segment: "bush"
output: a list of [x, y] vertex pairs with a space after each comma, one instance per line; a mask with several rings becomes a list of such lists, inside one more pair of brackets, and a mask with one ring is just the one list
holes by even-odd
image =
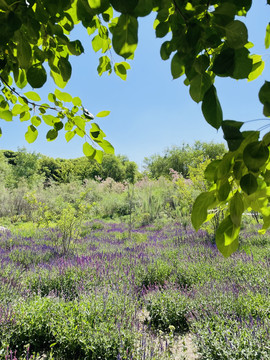
[[177, 289], [167, 289], [169, 290], [160, 291], [151, 293], [149, 302], [147, 305], [147, 310], [149, 311], [150, 321], [151, 326], [156, 329], [159, 329], [166, 332], [170, 332], [170, 326], [174, 326], [176, 332], [182, 333], [188, 331], [188, 324], [187, 319], [189, 312], [191, 308], [191, 304], [189, 299]]

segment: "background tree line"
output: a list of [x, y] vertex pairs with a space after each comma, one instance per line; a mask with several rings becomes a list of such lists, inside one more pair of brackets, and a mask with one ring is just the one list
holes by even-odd
[[35, 152], [29, 152], [24, 148], [17, 151], [5, 150], [0, 150], [0, 170], [1, 182], [10, 188], [17, 187], [22, 180], [31, 186], [42, 180], [44, 185], [48, 185], [52, 182], [59, 183], [69, 183], [73, 181], [83, 181], [87, 179], [100, 180], [104, 180], [110, 178], [117, 182], [122, 182], [126, 181], [133, 184], [143, 176], [147, 176], [152, 179], [157, 179], [162, 176], [167, 178], [171, 177], [171, 169], [179, 173], [185, 178], [189, 178], [189, 167], [197, 168], [199, 164], [209, 159], [212, 160], [222, 156], [226, 150], [224, 144], [220, 144], [201, 142], [197, 141], [194, 145], [184, 144], [167, 148], [162, 155], [156, 154], [144, 159], [144, 173], [139, 172], [137, 164], [126, 157], [122, 155], [104, 154], [103, 164], [99, 164], [95, 161], [86, 157], [71, 159], [52, 158]]

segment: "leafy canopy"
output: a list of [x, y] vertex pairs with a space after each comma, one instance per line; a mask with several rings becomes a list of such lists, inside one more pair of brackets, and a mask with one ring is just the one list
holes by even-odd
[[[97, 68], [99, 75], [114, 72], [125, 81], [130, 65], [125, 61], [114, 63], [110, 56], [112, 50], [124, 59], [132, 59], [138, 43], [138, 25], [140, 18], [155, 12], [154, 28], [158, 39], [169, 35], [161, 46], [160, 55], [163, 60], [171, 59], [171, 74], [174, 79], [185, 76], [184, 84], [188, 86], [191, 98], [197, 103], [201, 103], [202, 111], [206, 121], [216, 129], [222, 128], [229, 150], [222, 158], [211, 163], [206, 170], [206, 178], [214, 184], [211, 190], [200, 195], [194, 204], [192, 216], [194, 226], [197, 230], [207, 219], [208, 210], [218, 206], [226, 209], [226, 216], [218, 229], [216, 238], [218, 247], [225, 256], [230, 255], [237, 247], [242, 213], [252, 209], [262, 214], [264, 222], [262, 233], [270, 226], [270, 214], [269, 199], [270, 189], [269, 132], [261, 139], [258, 131], [241, 131], [242, 123], [232, 120], [224, 120], [222, 110], [214, 83], [217, 76], [251, 81], [261, 75], [265, 65], [260, 55], [251, 54], [252, 45], [248, 40], [248, 31], [244, 23], [239, 19], [247, 14], [252, 4], [252, 0], [72, 0], [19, 0], [15, 2], [10, 0], [0, 0], [0, 73], [2, 85], [0, 99], [0, 118], [10, 122], [16, 115], [29, 126], [25, 135], [27, 142], [34, 142], [38, 135], [38, 127], [43, 121], [50, 129], [47, 134], [47, 141], [55, 140], [60, 130], [64, 129], [67, 142], [75, 135], [87, 138], [82, 148], [86, 156], [101, 161], [103, 152], [93, 147], [91, 142], [97, 144], [104, 152], [113, 153], [113, 148], [98, 125], [92, 122], [94, 116], [83, 108], [80, 99], [58, 89], [48, 95], [49, 104], [40, 103], [40, 96], [34, 91], [22, 93], [17, 89], [22, 89], [28, 84], [35, 89], [40, 88], [45, 84], [49, 73], [57, 86], [63, 89], [72, 75], [70, 57], [82, 54], [84, 50], [80, 40], [71, 40], [70, 34], [76, 25], [81, 23], [92, 38], [92, 49], [101, 54]], [[270, 82], [266, 81], [259, 92], [259, 99], [263, 106], [263, 114], [270, 117]], [[270, 47], [270, 25], [266, 26], [265, 47]], [[86, 123], [90, 123], [90, 131], [86, 130]], [[108, 114], [101, 112], [100, 117]]]

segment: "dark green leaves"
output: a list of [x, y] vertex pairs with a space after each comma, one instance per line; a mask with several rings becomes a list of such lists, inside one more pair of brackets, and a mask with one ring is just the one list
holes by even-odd
[[240, 185], [243, 191], [248, 195], [252, 194], [252, 193], [256, 192], [256, 191], [258, 187], [257, 179], [256, 178], [253, 174], [250, 173], [243, 176], [240, 181]]
[[203, 98], [202, 105], [202, 111], [205, 118], [208, 123], [215, 128], [218, 129], [221, 125], [223, 118], [222, 109], [219, 102], [216, 91], [216, 89], [213, 84], [205, 94]]
[[222, 50], [220, 54], [216, 56], [212, 69], [212, 70], [216, 75], [223, 76], [231, 76], [233, 73], [234, 68], [234, 64], [235, 50], [231, 48], [226, 48], [228, 49]]
[[[183, 75], [185, 71], [185, 67], [184, 64], [183, 59], [180, 53], [177, 52], [173, 57], [171, 63], [171, 73], [174, 79], [178, 78]], [[162, 45], [163, 46], [165, 43]], [[165, 58], [166, 60], [166, 55]]]
[[259, 98], [260, 102], [264, 105], [263, 112], [265, 116], [270, 116], [270, 82], [266, 81], [265, 81], [264, 85], [261, 88], [259, 92]]
[[194, 101], [198, 103], [199, 102], [203, 100], [205, 94], [212, 84], [211, 78], [210, 78], [209, 74], [205, 73], [201, 74], [196, 75], [191, 81], [190, 84], [190, 95]]
[[226, 33], [227, 40], [229, 47], [236, 49], [242, 48], [248, 41], [248, 33], [245, 24], [238, 20], [235, 20], [227, 25], [225, 29]]
[[222, 129], [224, 133], [224, 139], [227, 141], [230, 152], [231, 151], [237, 150], [243, 140], [243, 136], [239, 129], [243, 126], [243, 122], [239, 122], [232, 120], [226, 120], [222, 122]]
[[244, 162], [248, 169], [254, 172], [258, 172], [261, 167], [265, 164], [269, 157], [269, 151], [267, 146], [263, 145], [262, 141], [261, 143], [256, 141], [249, 144], [245, 147], [243, 154], [243, 158]]
[[138, 22], [136, 18], [132, 16], [126, 14], [122, 14], [118, 19], [117, 25], [113, 28], [113, 36], [112, 41], [113, 47], [116, 53], [121, 56], [125, 58], [125, 59], [134, 57], [134, 53], [136, 49], [138, 41]]
[[47, 79], [47, 75], [45, 69], [42, 65], [32, 65], [27, 71], [27, 80], [31, 87], [36, 88], [41, 88], [45, 83]]
[[58, 131], [54, 129], [52, 129], [48, 131], [46, 137], [47, 141], [52, 141], [56, 139], [58, 135]]
[[114, 9], [123, 14], [130, 13], [135, 9], [138, 4], [139, 0], [110, 0], [111, 3], [114, 8]]
[[92, 9], [98, 14], [103, 12], [107, 10], [108, 9], [110, 5], [109, 0], [88, 0], [88, 2], [91, 8]]
[[60, 71], [62, 77], [65, 82], [66, 82], [70, 79], [72, 71], [72, 68], [70, 62], [66, 59], [68, 58], [60, 57], [59, 61], [58, 62], [58, 67]]

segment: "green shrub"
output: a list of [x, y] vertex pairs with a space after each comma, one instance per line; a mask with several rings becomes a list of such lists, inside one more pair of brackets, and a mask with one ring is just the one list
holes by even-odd
[[149, 311], [150, 321], [151, 326], [156, 329], [159, 329], [166, 332], [170, 332], [170, 326], [174, 326], [176, 332], [182, 333], [188, 331], [188, 326], [187, 317], [191, 308], [191, 303], [189, 299], [177, 289], [171, 289], [167, 290], [151, 293], [149, 302], [147, 305], [147, 310]]

